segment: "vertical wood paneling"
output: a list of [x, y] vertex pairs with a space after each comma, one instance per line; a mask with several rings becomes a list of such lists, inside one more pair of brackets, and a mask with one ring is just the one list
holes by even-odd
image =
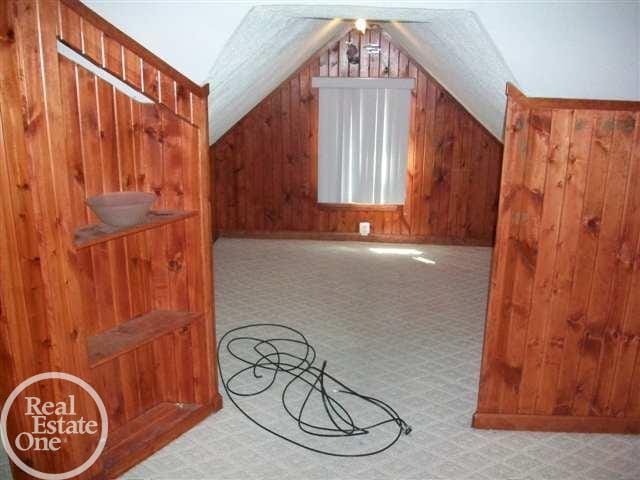
[[[282, 159], [282, 187], [281, 191], [282, 207], [282, 222], [281, 229], [287, 230], [292, 228], [293, 210], [292, 185], [293, 184], [292, 171], [292, 167], [294, 155], [292, 150], [294, 142], [291, 141], [294, 134], [292, 128], [291, 95], [290, 82], [286, 81], [280, 88], [281, 94], [281, 107], [282, 129], [273, 133], [279, 136], [283, 146]], [[240, 141], [244, 143], [244, 138], [251, 134], [240, 125], [239, 131]], [[238, 201], [246, 205], [246, 196], [241, 188], [237, 190]], [[238, 170], [239, 177], [247, 178], [248, 172]], [[242, 223], [237, 222], [237, 228], [242, 230]], [[224, 225], [219, 227], [224, 230]]]
[[[183, 159], [197, 154], [197, 133], [192, 125], [154, 106], [138, 104], [80, 67], [76, 67], [66, 58], [60, 57], [61, 83], [66, 94], [78, 101], [66, 103], [65, 120], [69, 132], [76, 131], [77, 142], [67, 142], [72, 204], [75, 210], [74, 223], [81, 225], [90, 222], [84, 200], [87, 196], [105, 191], [132, 190], [152, 190], [159, 196], [159, 207], [178, 209], [198, 209], [197, 198], [193, 193], [194, 185], [184, 183], [194, 175], [194, 168], [183, 166]], [[88, 297], [97, 297], [97, 302], [88, 302], [87, 318], [97, 319], [88, 329], [94, 333], [105, 330], [154, 308], [200, 311], [203, 302], [196, 301], [193, 292], [201, 288], [197, 273], [199, 241], [195, 219], [153, 231], [145, 232], [79, 252], [79, 262]], [[145, 350], [104, 365], [94, 372], [96, 385], [104, 387], [106, 401], [117, 427], [162, 400], [177, 400], [178, 396], [168, 379], [158, 384], [157, 392], [149, 392], [149, 371], [167, 372], [169, 357], [173, 358], [173, 345], [163, 357], [154, 345], [154, 356]], [[160, 343], [175, 342], [184, 351], [191, 349], [204, 356], [204, 331], [200, 326], [180, 335], [165, 337]], [[184, 401], [196, 401], [188, 386], [193, 376], [187, 370], [170, 376], [181, 380]], [[122, 386], [122, 395], [114, 396], [106, 390], [110, 384], [105, 378], [118, 381]], [[182, 352], [182, 361], [199, 362], [202, 376], [204, 361]], [[135, 289], [125, 288], [131, 284], [138, 285]], [[200, 401], [207, 396], [200, 392]], [[148, 243], [153, 245], [148, 254]]]
[[82, 19], [81, 24], [82, 53], [89, 57], [99, 65], [103, 65], [102, 46], [102, 32], [85, 19]]
[[447, 229], [454, 236], [460, 237], [464, 238], [465, 225], [464, 222], [466, 215], [464, 211], [466, 205], [464, 192], [468, 191], [463, 158], [464, 138], [460, 135], [465, 117], [462, 115], [455, 115], [453, 120], [454, 122], [454, 138], [461, 137], [461, 141], [453, 143], [453, 157], [451, 171], [451, 185], [449, 203]]
[[[483, 225], [496, 225], [497, 221], [498, 212], [499, 194], [503, 146], [495, 141], [487, 132], [480, 132], [483, 136], [483, 154], [487, 164], [488, 169], [486, 177], [487, 191], [485, 198], [484, 196], [485, 213]], [[482, 231], [479, 227], [478, 231]]]
[[[3, 256], [21, 258], [28, 268], [17, 265], [16, 273], [11, 273], [6, 262], [1, 264], [4, 279], [1, 304], [11, 312], [25, 302], [31, 310], [6, 319], [12, 342], [3, 355], [20, 357], [25, 354], [30, 359], [28, 363], [15, 363], [22, 368], [10, 380], [20, 381], [35, 373], [52, 370], [72, 372], [83, 376], [87, 375], [86, 351], [82, 341], [84, 329], [79, 322], [83, 312], [79, 304], [67, 296], [67, 290], [79, 288], [73, 268], [73, 255], [66, 256], [71, 228], [69, 216], [63, 214], [69, 203], [69, 179], [66, 169], [57, 167], [58, 158], [66, 151], [65, 138], [58, 130], [63, 123], [64, 110], [60, 99], [65, 86], [60, 83], [55, 41], [58, 25], [58, 11], [56, 2], [11, 2], [0, 10], [2, 37], [11, 41], [2, 42], [2, 128], [8, 147], [2, 156], [3, 172], [11, 182], [3, 192], [3, 205], [15, 218], [5, 218], [2, 230], [7, 243], [3, 243]], [[36, 468], [48, 471], [63, 471], [65, 463], [78, 461], [93, 442], [89, 442], [56, 458], [31, 452], [20, 455]], [[44, 402], [72, 392], [65, 383], [54, 381], [44, 385], [37, 393]], [[77, 409], [92, 419], [96, 408], [79, 398]], [[30, 324], [29, 332], [24, 331], [23, 323]], [[11, 390], [15, 384], [10, 384], [2, 390]]]
[[[216, 174], [217, 228], [220, 234], [238, 234], [295, 232], [356, 234], [359, 221], [371, 221], [373, 233], [389, 239], [409, 239], [484, 244], [492, 244], [495, 227], [502, 146], [458, 104], [448, 93], [379, 30], [368, 30], [364, 36], [354, 30], [335, 43], [324, 48], [274, 91], [212, 146], [211, 153]], [[417, 85], [412, 98], [406, 196], [403, 210], [360, 209], [356, 212], [317, 206], [317, 166], [318, 90], [310, 87], [310, 78], [317, 76], [411, 77], [416, 79]], [[347, 42], [360, 46], [360, 66], [349, 65], [346, 56]], [[380, 55], [369, 55], [361, 47], [369, 43], [380, 43]]]
[[159, 74], [160, 82], [160, 102], [169, 108], [172, 112], [177, 112], [177, 107], [175, 95], [175, 81], [169, 77], [161, 73]]
[[[21, 94], [17, 67], [19, 60], [14, 47], [10, 42], [0, 42], [0, 60], [3, 66], [0, 70], [0, 121], [0, 194], [3, 206], [0, 210], [0, 225], [5, 237], [0, 244], [0, 267], [2, 274], [0, 281], [2, 292], [0, 319], [0, 357], [6, 364], [7, 371], [4, 382], [0, 382], [0, 393], [5, 399], [17, 383], [34, 374], [47, 363], [50, 355], [46, 346], [39, 342], [36, 333], [38, 319], [44, 318], [46, 303], [42, 288], [42, 275], [38, 262], [34, 261], [37, 256], [37, 234], [30, 226], [33, 221], [34, 213], [30, 191], [30, 183], [25, 175], [27, 154], [21, 106], [14, 101]], [[8, 3], [0, 3], [0, 31], [5, 37], [15, 34], [14, 20], [10, 14]], [[27, 418], [23, 415], [10, 415], [8, 429], [10, 435], [27, 427]], [[10, 147], [9, 138], [13, 138], [15, 143]], [[33, 284], [32, 278], [37, 279], [39, 283]]]
[[[88, 212], [83, 200], [86, 194], [86, 175], [85, 158], [82, 141], [76, 142], [66, 142], [66, 156], [69, 179], [70, 207], [70, 215], [74, 224], [79, 225], [89, 223]], [[78, 139], [82, 138], [82, 122], [80, 113], [78, 73], [73, 63], [63, 57], [59, 57], [61, 87], [62, 93], [69, 101], [63, 102], [64, 114], [64, 127], [69, 137]], [[77, 267], [80, 280], [79, 284], [84, 298], [96, 298], [96, 292], [93, 280], [93, 270], [92, 253], [88, 251], [77, 252]], [[84, 302], [84, 318], [99, 319], [96, 302]]]
[[[312, 157], [311, 150], [311, 138], [313, 135], [311, 116], [312, 118], [312, 110], [311, 105], [314, 100], [311, 84], [311, 66], [309, 63], [299, 72], [300, 92], [300, 109], [299, 114], [300, 122], [299, 126], [300, 146], [300, 170], [302, 173], [300, 197], [300, 202], [302, 202], [302, 212], [301, 225], [307, 230], [313, 229], [313, 209], [315, 205], [314, 199], [317, 196], [312, 195], [313, 188], [311, 186], [311, 173], [313, 169], [311, 162]], [[359, 35], [352, 40], [355, 44], [359, 43]], [[265, 158], [264, 163], [268, 165], [270, 159]], [[356, 69], [354, 75], [357, 76], [358, 70]]]
[[114, 364], [109, 363], [98, 366], [92, 370], [92, 378], [94, 387], [104, 402], [108, 412], [109, 420], [111, 427], [115, 430], [122, 426], [126, 419], [125, 414], [124, 396], [122, 388], [114, 388], [114, 380], [119, 380], [121, 376], [121, 371], [119, 361]]
[[68, 8], [61, 4], [59, 6], [59, 22], [61, 26], [60, 36], [65, 42], [79, 51], [82, 51], [82, 45], [81, 22], [80, 16], [75, 11]]
[[500, 209], [492, 275], [476, 426], [487, 428], [558, 429], [581, 431], [638, 432], [639, 426], [637, 375], [638, 333], [638, 260], [640, 256], [640, 194], [637, 184], [640, 153], [640, 137], [637, 111], [613, 110], [608, 102], [570, 105], [566, 102], [550, 100], [530, 101], [510, 86]]
[[[499, 217], [496, 229], [496, 238], [501, 240], [495, 244], [494, 249], [490, 293], [485, 330], [483, 358], [483, 367], [480, 380], [485, 388], [479, 389], [478, 402], [478, 411], [498, 412], [503, 407], [517, 410], [518, 394], [518, 384], [521, 373], [522, 355], [525, 349], [525, 340], [522, 335], [527, 325], [523, 322], [519, 329], [512, 330], [521, 334], [507, 342], [512, 311], [518, 314], [519, 305], [515, 305], [512, 300], [514, 281], [516, 272], [518, 232], [521, 217], [521, 199], [524, 193], [523, 185], [525, 172], [525, 163], [517, 159], [527, 151], [529, 134], [529, 112], [522, 108], [515, 101], [507, 104], [507, 113], [505, 125], [505, 144], [500, 195]], [[504, 299], [502, 302], [494, 301], [494, 297]]]
[[[103, 170], [101, 160], [102, 156], [101, 125], [98, 85], [95, 77], [85, 69], [77, 68], [77, 91], [80, 132], [79, 140], [82, 154], [83, 170], [82, 178], [85, 191], [79, 184], [75, 197], [77, 202], [83, 204], [86, 197], [104, 192]], [[96, 279], [95, 284], [96, 306], [97, 314], [95, 318], [99, 323], [99, 329], [106, 329], [116, 324], [116, 319], [113, 289], [110, 273], [108, 247], [103, 244], [100, 248], [90, 249], [91, 265], [87, 265], [86, 271], [92, 281], [89, 285]], [[97, 221], [95, 216], [85, 205], [85, 209], [89, 214], [89, 221]], [[111, 119], [105, 116], [104, 121], [111, 124]], [[67, 63], [61, 60], [61, 64]]]
[[103, 35], [103, 42], [104, 50], [103, 48], [104, 60], [104, 68], [116, 76], [122, 77], [123, 69], [123, 47], [115, 40], [107, 35]]
[[142, 67], [142, 88], [144, 93], [155, 101], [159, 101], [160, 97], [159, 72], [156, 67], [145, 62], [143, 62]]
[[[587, 180], [589, 172], [589, 159], [595, 123], [591, 112], [577, 111], [574, 114], [566, 178], [566, 184], [562, 208], [563, 216], [557, 244], [557, 274], [553, 296], [553, 303], [550, 321], [560, 329], [560, 344], [565, 347], [560, 350], [560, 358], [555, 359], [553, 372], [543, 372], [548, 382], [553, 385], [555, 375], [557, 386], [552, 413], [563, 414], [570, 413], [575, 382], [569, 377], [575, 369], [576, 365], [580, 327], [571, 310], [572, 287], [586, 278], [578, 276], [578, 265], [584, 260], [579, 256], [580, 236], [575, 233], [580, 229], [587, 191]], [[549, 385], [551, 391], [556, 387]]]
[[[272, 219], [272, 226], [273, 230], [281, 228], [283, 221], [283, 212], [281, 207], [283, 199], [283, 178], [284, 164], [286, 160], [283, 149], [284, 144], [282, 135], [277, 134], [273, 137], [267, 136], [270, 142], [271, 156], [274, 159], [273, 164], [266, 163], [266, 168], [270, 170], [271, 184], [271, 199], [270, 212]], [[282, 102], [283, 91], [278, 88], [271, 97], [272, 124], [274, 131], [280, 132], [284, 129], [284, 125], [287, 120], [283, 117]], [[231, 137], [237, 142], [233, 144], [234, 150], [238, 148], [239, 132], [237, 131]], [[232, 197], [234, 203], [238, 201], [238, 195], [237, 188], [231, 191]], [[233, 212], [233, 207], [224, 207], [226, 215]], [[215, 190], [221, 193], [223, 204], [227, 201], [222, 191]], [[222, 221], [221, 224], [228, 224]]]
[[[5, 371], [0, 380], [0, 404], [20, 381], [44, 371], [65, 371], [93, 383], [107, 406], [111, 435], [160, 402], [176, 402], [178, 385], [184, 402], [198, 403], [199, 418], [221, 406], [213, 373], [215, 336], [212, 307], [210, 177], [208, 162], [206, 89], [193, 83], [75, 0], [11, 0], [0, 2], [0, 176], [2, 204], [0, 224], [4, 239], [0, 247], [0, 354]], [[196, 211], [198, 215], [160, 230], [158, 239], [141, 232], [79, 250], [74, 242], [75, 229], [97, 220], [84, 204], [88, 196], [113, 191], [155, 189], [162, 198], [157, 206]], [[99, 365], [90, 364], [88, 337], [152, 311], [157, 304], [176, 311], [194, 311], [195, 323], [180, 331], [117, 356]], [[164, 105], [139, 104], [57, 53], [57, 38]], [[84, 461], [95, 448], [95, 438], [52, 456], [33, 451], [23, 457], [34, 468], [53, 473], [67, 471]], [[162, 440], [145, 433], [135, 459], [149, 454], [188, 427], [185, 423], [153, 426], [164, 430]], [[32, 389], [44, 401], [60, 401], [76, 391], [55, 380]], [[102, 459], [78, 478], [113, 478], [133, 464], [133, 459], [108, 459], [120, 472], [104, 472]], [[97, 418], [94, 404], [78, 396], [76, 407], [86, 419]], [[9, 421], [9, 435], [17, 434], [21, 416], [16, 409]], [[164, 383], [159, 381], [158, 372], [165, 372]], [[15, 468], [16, 478], [27, 478]], [[174, 351], [182, 352], [176, 362]]]
[[[190, 145], [183, 145], [182, 121], [172, 114], [164, 112], [162, 116], [163, 138], [163, 167], [165, 172], [164, 195], [165, 208], [180, 210], [185, 210], [184, 192], [185, 188], [184, 181], [185, 177], [183, 164], [185, 151]], [[197, 267], [192, 264], [187, 264], [185, 255], [186, 241], [185, 223], [181, 222], [164, 227], [167, 245], [165, 262], [168, 266], [170, 290], [169, 295], [169, 304], [173, 310], [189, 310], [189, 305], [187, 274], [187, 269]]]
[[[594, 334], [600, 336], [600, 354], [596, 369], [597, 375], [592, 379], [589, 387], [593, 389], [593, 397], [590, 403], [590, 413], [598, 415], [609, 415], [609, 395], [615, 369], [616, 350], [621, 340], [620, 334], [624, 317], [630, 272], [625, 263], [625, 251], [629, 243], [636, 245], [634, 232], [639, 226], [633, 223], [639, 219], [633, 215], [634, 199], [633, 191], [638, 179], [631, 177], [632, 167], [631, 162], [634, 145], [636, 124], [635, 115], [630, 112], [618, 112], [615, 117], [613, 143], [610, 151], [611, 161], [607, 181], [605, 204], [603, 212], [596, 269], [598, 280], [594, 285], [609, 301], [603, 303], [592, 291], [590, 300], [593, 306], [594, 318], [597, 324]], [[606, 274], [607, 282], [603, 282]]]
[[100, 28], [105, 28], [103, 22], [96, 22], [95, 17], [90, 19], [81, 17], [76, 10], [83, 11], [83, 6], [70, 0], [56, 5], [57, 11], [56, 18], [60, 39], [70, 47], [90, 58], [94, 62], [147, 95], [152, 99], [165, 105], [174, 113], [183, 118], [191, 121], [191, 94], [202, 95], [202, 88], [191, 82], [167, 65], [155, 58], [156, 62], [149, 60], [148, 52], [137, 54], [126, 46], [131, 42], [113, 38], [120, 35], [112, 32], [106, 33]]
[[[488, 211], [490, 208], [490, 200], [497, 198], [497, 189], [490, 194], [486, 187], [491, 179], [499, 182], [499, 174], [496, 168], [491, 168], [492, 165], [500, 164], [489, 151], [491, 147], [491, 143], [481, 131], [477, 130], [471, 136], [467, 138], [469, 145], [465, 145], [465, 156], [468, 162], [469, 168], [469, 183], [467, 193], [464, 197], [467, 203], [467, 210], [474, 210], [474, 205], [484, 205]], [[488, 215], [467, 215], [466, 234], [472, 238], [482, 235], [485, 225], [495, 223]]]
[[[576, 254], [576, 271], [569, 304], [569, 315], [567, 320], [572, 332], [572, 342], [563, 354], [563, 369], [561, 374], [559, 396], [559, 407], [571, 413], [581, 412], [586, 410], [583, 406], [587, 404], [582, 386], [584, 373], [580, 374], [580, 365], [585, 351], [590, 351], [595, 344], [590, 335], [586, 335], [588, 305], [598, 247], [598, 240], [604, 200], [609, 159], [608, 154], [612, 139], [614, 117], [612, 112], [596, 112], [591, 119], [584, 119], [591, 122], [593, 132], [589, 150], [587, 154], [588, 174], [580, 226], [577, 233], [578, 243]], [[587, 376], [593, 373], [587, 372]]]
[[[175, 360], [177, 365], [186, 366], [191, 366], [187, 371], [180, 371], [176, 377], [177, 383], [177, 396], [179, 402], [188, 403], [195, 403], [195, 388], [192, 375], [190, 375], [193, 364], [193, 356], [194, 352], [192, 340], [200, 341], [196, 336], [192, 337], [190, 327], [186, 327], [173, 333], [173, 340], [175, 355]], [[199, 349], [195, 349], [195, 352], [199, 352]]]
[[155, 373], [155, 382], [158, 392], [165, 401], [178, 402], [177, 386], [175, 380], [178, 376], [175, 354], [174, 336], [170, 334], [162, 337], [152, 345], [153, 351], [157, 367]]
[[[543, 196], [554, 192], [544, 190], [547, 186], [546, 179], [547, 161], [553, 150], [550, 139], [553, 120], [551, 110], [533, 110], [529, 116], [529, 137], [527, 145], [527, 158], [532, 159], [525, 163], [525, 171], [522, 183], [522, 194], [516, 215], [520, 217], [515, 246], [516, 252], [514, 283], [512, 302], [510, 332], [524, 334], [526, 339], [521, 366], [517, 364], [522, 376], [514, 382], [512, 387], [520, 392], [519, 399], [519, 411], [532, 414], [535, 407], [538, 375], [541, 364], [540, 354], [543, 350], [544, 322], [530, 322], [529, 317], [547, 316], [548, 298], [550, 294], [555, 252], [552, 248], [547, 255], [539, 255], [539, 251], [554, 244], [555, 229], [550, 227], [554, 221], [553, 211], [558, 205], [552, 202], [549, 208], [543, 209]], [[507, 364], [510, 368], [516, 365]]]
[[137, 387], [137, 367], [135, 359], [135, 352], [130, 352], [118, 358], [118, 370], [120, 374], [120, 384], [122, 395], [122, 405], [124, 421], [131, 421], [143, 413], [140, 398], [140, 391]]
[[142, 73], [141, 68], [142, 62], [140, 58], [125, 47], [123, 51], [124, 61], [124, 71], [123, 78], [126, 82], [139, 89], [142, 89]]
[[158, 390], [160, 386], [155, 382], [156, 366], [154, 359], [153, 344], [149, 344], [139, 348], [135, 352], [135, 356], [137, 379], [137, 384], [140, 394], [140, 404], [143, 411], [149, 410], [159, 402]]
[[183, 85], [179, 83], [176, 83], [175, 91], [176, 101], [176, 113], [183, 118], [191, 120], [191, 94], [187, 88]]
[[[549, 151], [546, 157], [547, 163], [543, 211], [537, 247], [541, 263], [545, 257], [550, 257], [549, 276], [541, 281], [537, 280], [535, 289], [540, 282], [547, 286], [540, 288], [545, 290], [538, 301], [541, 307], [540, 313], [530, 312], [534, 318], [544, 318], [542, 336], [550, 341], [539, 340], [543, 348], [533, 360], [540, 367], [536, 375], [530, 375], [536, 379], [537, 387], [534, 409], [536, 414], [551, 414], [555, 403], [554, 395], [540, 392], [549, 392], [555, 389], [558, 368], [563, 345], [562, 331], [563, 323], [553, 321], [553, 301], [558, 292], [558, 277], [560, 257], [558, 248], [562, 224], [561, 219], [569, 161], [568, 152], [571, 139], [571, 131], [574, 115], [572, 111], [555, 111], [552, 116]], [[525, 365], [523, 377], [529, 373], [526, 369], [530, 365]]]
[[415, 160], [418, 166], [417, 175], [417, 186], [414, 190], [414, 204], [418, 205], [417, 223], [416, 229], [411, 232], [420, 235], [436, 234], [433, 226], [437, 217], [438, 209], [437, 197], [433, 197], [437, 179], [437, 156], [442, 146], [438, 144], [443, 126], [437, 121], [441, 118], [443, 111], [437, 108], [437, 100], [441, 93], [435, 84], [431, 82], [427, 74], [416, 66], [419, 81], [425, 86], [420, 89], [423, 95], [420, 109], [423, 115], [423, 123], [418, 128], [417, 135], [421, 136], [417, 156]]
[[[623, 319], [621, 323], [619, 341], [616, 354], [617, 360], [613, 377], [610, 396], [609, 413], [615, 417], [627, 412], [627, 408], [632, 411], [634, 415], [640, 416], [637, 411], [632, 410], [631, 406], [632, 402], [638, 403], [637, 399], [638, 393], [632, 394], [633, 385], [629, 385], [628, 379], [637, 380], [634, 376], [635, 366], [634, 357], [637, 358], [638, 344], [640, 344], [640, 313], [638, 309], [638, 301], [639, 295], [634, 294], [640, 287], [640, 270], [637, 266], [638, 257], [636, 252], [640, 252], [640, 235], [638, 231], [640, 227], [640, 205], [639, 201], [640, 187], [634, 180], [640, 175], [640, 148], [635, 147], [632, 155], [630, 179], [632, 183], [627, 215], [624, 228], [619, 258], [627, 276], [627, 287], [626, 298], [622, 305], [616, 304], [621, 310], [620, 315]], [[640, 115], [636, 113], [635, 117], [636, 127], [635, 145], [640, 144]]]

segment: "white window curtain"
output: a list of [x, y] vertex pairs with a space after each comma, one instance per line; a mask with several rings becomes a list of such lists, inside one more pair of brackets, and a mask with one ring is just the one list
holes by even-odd
[[314, 77], [312, 85], [319, 88], [318, 202], [326, 203], [404, 204], [405, 196], [411, 90], [414, 86], [414, 79], [371, 79]]

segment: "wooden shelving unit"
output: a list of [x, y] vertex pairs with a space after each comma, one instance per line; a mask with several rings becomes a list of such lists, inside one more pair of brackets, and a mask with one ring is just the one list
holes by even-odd
[[[10, 148], [0, 148], [0, 214], [0, 229], [5, 235], [0, 245], [0, 308], [2, 312], [0, 350], [4, 371], [0, 378], [0, 392], [11, 392], [19, 382], [41, 372], [60, 371], [77, 376], [91, 384], [103, 401], [108, 417], [108, 447], [89, 469], [73, 477], [79, 480], [115, 478], [222, 406], [217, 384], [213, 303], [211, 185], [208, 145], [208, 89], [192, 82], [76, 0], [0, 0], [0, 40], [0, 62], [2, 66], [0, 96], [0, 145], [9, 141]], [[122, 229], [87, 224], [87, 197], [113, 191], [155, 192], [157, 209], [141, 224]], [[62, 474], [85, 462], [98, 444], [98, 434], [68, 437], [60, 451], [18, 451], [22, 462], [45, 473]], [[57, 52], [58, 40], [154, 101], [142, 104]], [[44, 402], [64, 402], [75, 387], [58, 378], [47, 388], [38, 388]], [[13, 444], [18, 433], [32, 430], [31, 421], [16, 409], [9, 420], [9, 441]], [[75, 407], [78, 417], [101, 421], [93, 399], [79, 395]], [[12, 470], [13, 479], [33, 479], [16, 466]]]
[[166, 210], [162, 211], [151, 211], [144, 222], [134, 226], [128, 227], [115, 227], [103, 224], [94, 224], [78, 228], [75, 232], [74, 237], [74, 245], [79, 249], [86, 248], [104, 242], [166, 225], [195, 216], [199, 213], [195, 211], [185, 211]]
[[185, 327], [202, 318], [202, 314], [174, 311], [156, 310], [132, 319], [108, 331], [87, 338], [87, 347], [90, 367], [95, 367], [146, 344], [166, 334]]

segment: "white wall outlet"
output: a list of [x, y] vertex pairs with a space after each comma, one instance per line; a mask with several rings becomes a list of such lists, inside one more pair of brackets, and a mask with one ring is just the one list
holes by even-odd
[[370, 234], [371, 226], [370, 222], [360, 222], [359, 225], [359, 232], [361, 236], [367, 236]]

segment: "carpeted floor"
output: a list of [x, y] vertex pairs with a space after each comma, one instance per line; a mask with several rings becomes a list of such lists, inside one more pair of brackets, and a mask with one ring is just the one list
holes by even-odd
[[[327, 360], [327, 370], [355, 389], [389, 402], [414, 429], [381, 455], [362, 458], [334, 458], [302, 450], [271, 435], [252, 424], [225, 398], [225, 408], [126, 474], [127, 479], [167, 479], [433, 479], [640, 479], [640, 436], [530, 433], [473, 430], [469, 426], [476, 400], [491, 249], [485, 248], [331, 242], [220, 239], [215, 245], [217, 330], [220, 336], [233, 327], [260, 322], [284, 323], [301, 330], [317, 349], [319, 360]], [[274, 395], [273, 402], [249, 398], [243, 403], [269, 425], [285, 433], [291, 424]], [[367, 449], [369, 440], [362, 435], [358, 448]], [[347, 448], [328, 440], [324, 447]]]

